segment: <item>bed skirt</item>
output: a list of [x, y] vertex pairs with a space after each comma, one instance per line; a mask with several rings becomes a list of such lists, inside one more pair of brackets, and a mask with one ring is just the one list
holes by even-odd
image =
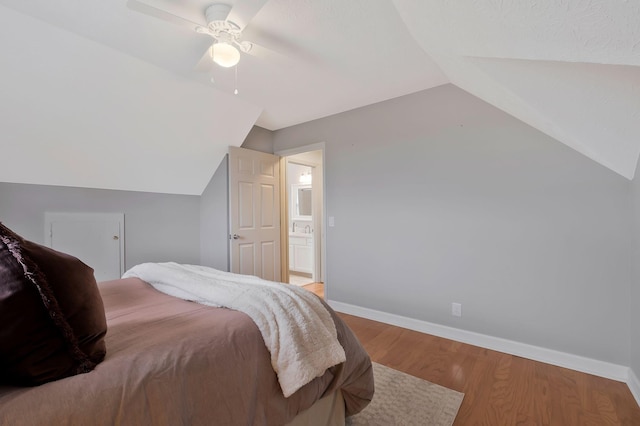
[[341, 391], [337, 390], [331, 394], [324, 397], [318, 401], [308, 409], [298, 415], [289, 423], [285, 426], [345, 426], [345, 413], [344, 400]]

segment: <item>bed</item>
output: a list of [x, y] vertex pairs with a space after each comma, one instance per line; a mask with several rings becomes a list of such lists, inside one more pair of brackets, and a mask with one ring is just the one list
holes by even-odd
[[330, 368], [287, 398], [283, 394], [270, 360], [270, 354], [256, 325], [246, 314], [230, 309], [211, 307], [180, 299], [161, 293], [139, 278], [127, 278], [97, 284], [106, 315], [107, 332], [105, 337], [106, 355], [91, 371], [29, 387], [0, 385], [0, 425], [37, 425], [41, 424], [72, 425], [286, 425], [344, 424], [345, 416], [357, 413], [367, 405], [373, 394], [373, 377], [370, 359], [351, 331], [335, 313], [327, 307], [335, 324], [338, 339], [346, 354], [345, 362]]

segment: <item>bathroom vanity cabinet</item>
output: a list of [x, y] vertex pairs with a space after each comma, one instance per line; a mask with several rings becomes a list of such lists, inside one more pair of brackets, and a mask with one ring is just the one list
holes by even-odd
[[313, 273], [313, 238], [311, 234], [291, 233], [289, 236], [289, 269], [293, 271], [311, 274]]

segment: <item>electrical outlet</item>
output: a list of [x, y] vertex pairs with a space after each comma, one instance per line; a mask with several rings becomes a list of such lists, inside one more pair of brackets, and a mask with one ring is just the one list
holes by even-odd
[[457, 317], [461, 317], [462, 315], [462, 305], [459, 303], [454, 303], [456, 302], [452, 303], [452, 315]]

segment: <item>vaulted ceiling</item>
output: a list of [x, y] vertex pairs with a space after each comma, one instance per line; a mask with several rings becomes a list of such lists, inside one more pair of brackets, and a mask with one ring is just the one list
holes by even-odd
[[[0, 0], [0, 113], [3, 117], [2, 150], [14, 160], [0, 168], [0, 181], [35, 183], [190, 194], [201, 194], [229, 145], [240, 145], [253, 125], [274, 130], [451, 82], [631, 180], [640, 154], [640, 2], [633, 0], [455, 1], [439, 0], [247, 0], [225, 1], [237, 8], [249, 6], [257, 10], [242, 35], [266, 48], [242, 57], [237, 70], [209, 66], [206, 73], [194, 70], [212, 41], [208, 36], [128, 8], [126, 0]], [[139, 0], [200, 23], [207, 6], [216, 0]]]
[[477, 0], [468, 2], [395, 0], [398, 11], [419, 44], [438, 64], [451, 82], [549, 135], [629, 179], [633, 178], [640, 150], [640, 2], [620, 0], [505, 1]]

